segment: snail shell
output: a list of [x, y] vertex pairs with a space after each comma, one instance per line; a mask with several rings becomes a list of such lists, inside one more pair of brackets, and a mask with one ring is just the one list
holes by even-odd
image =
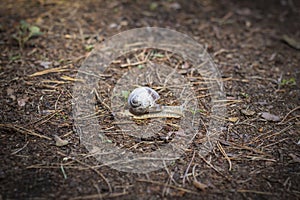
[[161, 110], [161, 106], [157, 104], [156, 103], [156, 102], [160, 97], [158, 93], [154, 90], [152, 88], [146, 87], [140, 87], [135, 89], [129, 94], [128, 101], [129, 110], [132, 114], [137, 115], [141, 115], [152, 112], [160, 112]]

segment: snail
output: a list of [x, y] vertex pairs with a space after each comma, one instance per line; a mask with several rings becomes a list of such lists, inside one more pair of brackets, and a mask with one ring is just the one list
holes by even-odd
[[156, 101], [161, 98], [160, 97], [158, 93], [153, 89], [148, 87], [140, 87], [135, 89], [129, 94], [128, 101], [129, 111], [132, 115], [133, 114], [135, 119], [159, 118], [179, 118], [184, 115], [183, 114], [183, 107], [181, 106], [164, 106], [156, 103]]
[[133, 114], [136, 115], [140, 115], [150, 113], [157, 112], [161, 111], [161, 106], [155, 102], [160, 98], [160, 97], [158, 93], [154, 90], [152, 88], [146, 87], [140, 87], [135, 89], [130, 93], [130, 94], [128, 98], [129, 111]]

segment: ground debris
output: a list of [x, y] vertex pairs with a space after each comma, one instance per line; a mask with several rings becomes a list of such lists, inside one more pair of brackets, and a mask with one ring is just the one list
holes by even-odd
[[257, 112], [250, 110], [243, 109], [242, 108], [241, 113], [247, 116], [252, 116]]
[[59, 136], [55, 135], [54, 137], [55, 143], [56, 141], [55, 145], [59, 147], [68, 145], [69, 142], [66, 140], [61, 139]]
[[280, 121], [280, 117], [279, 117], [276, 115], [272, 114], [268, 112], [262, 112], [261, 115], [261, 117], [269, 121], [277, 122]]
[[194, 179], [193, 184], [196, 188], [202, 190], [203, 192], [206, 188], [207, 190], [208, 185], [207, 185], [196, 180], [195, 181]]
[[300, 41], [297, 41], [293, 38], [286, 35], [285, 34], [282, 38], [285, 43], [286, 43], [291, 47], [295, 49], [300, 50]]

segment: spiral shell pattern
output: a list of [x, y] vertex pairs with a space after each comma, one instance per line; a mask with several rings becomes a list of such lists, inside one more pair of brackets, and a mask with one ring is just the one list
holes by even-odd
[[150, 108], [154, 108], [157, 104], [155, 103], [160, 97], [158, 93], [154, 90], [152, 88], [146, 87], [140, 87], [135, 89], [130, 93], [130, 94], [128, 98], [129, 111], [133, 114], [138, 115], [149, 113]]

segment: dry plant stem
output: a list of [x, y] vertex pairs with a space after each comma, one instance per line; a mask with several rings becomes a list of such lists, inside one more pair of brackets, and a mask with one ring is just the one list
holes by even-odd
[[63, 66], [65, 67], [52, 68], [37, 72], [33, 74], [29, 75], [29, 77], [32, 77], [39, 76], [51, 73], [56, 73], [63, 72], [71, 70], [66, 68], [68, 66]]
[[229, 170], [230, 172], [232, 168], [232, 164], [230, 159], [223, 148], [219, 141], [218, 140], [217, 145], [218, 147], [221, 152], [228, 162], [229, 164]]
[[30, 125], [33, 125], [34, 123], [35, 126], [44, 124], [45, 123], [55, 116], [57, 116], [55, 115], [59, 113], [63, 110], [55, 110], [54, 112], [43, 117], [31, 123]]
[[237, 192], [242, 193], [253, 193], [257, 194], [270, 195], [278, 195], [275, 193], [265, 192], [261, 191], [251, 190], [247, 190], [239, 189], [241, 190], [237, 190]]
[[185, 184], [185, 180], [188, 175], [189, 170], [192, 163], [195, 157], [195, 152], [194, 150], [192, 158], [186, 170], [185, 171], [183, 178], [183, 186]]
[[[98, 171], [98, 170], [91, 166], [75, 158], [72, 158], [73, 161], [75, 161], [80, 164], [86, 167], [87, 167], [92, 170], [97, 174], [104, 180], [108, 187], [110, 192], [112, 192], [112, 188], [109, 182], [104, 176], [103, 174]], [[66, 155], [64, 155], [66, 154], [60, 152], [60, 154], [66, 157], [68, 156]]]
[[169, 176], [169, 181], [174, 183], [174, 184], [178, 185], [179, 184], [175, 181], [173, 177], [174, 173], [170, 172], [170, 170], [169, 170], [167, 165], [165, 161], [163, 160], [164, 167]]
[[223, 174], [218, 170], [209, 162], [199, 153], [198, 154], [203, 161], [208, 165], [215, 171], [226, 179], [226, 180], [231, 181], [230, 178]]
[[11, 155], [14, 155], [23, 150], [29, 143], [29, 141], [27, 141], [25, 145], [22, 147], [11, 153]]
[[297, 107], [288, 112], [286, 115], [278, 124], [283, 124], [283, 123], [290, 114], [295, 111], [299, 109], [300, 109], [300, 106], [297, 106]]
[[30, 135], [35, 136], [49, 140], [53, 140], [51, 138], [37, 133], [31, 130], [29, 130], [23, 127], [17, 125], [9, 124], [0, 124], [0, 128], [7, 128], [12, 129], [16, 131], [21, 133]]

